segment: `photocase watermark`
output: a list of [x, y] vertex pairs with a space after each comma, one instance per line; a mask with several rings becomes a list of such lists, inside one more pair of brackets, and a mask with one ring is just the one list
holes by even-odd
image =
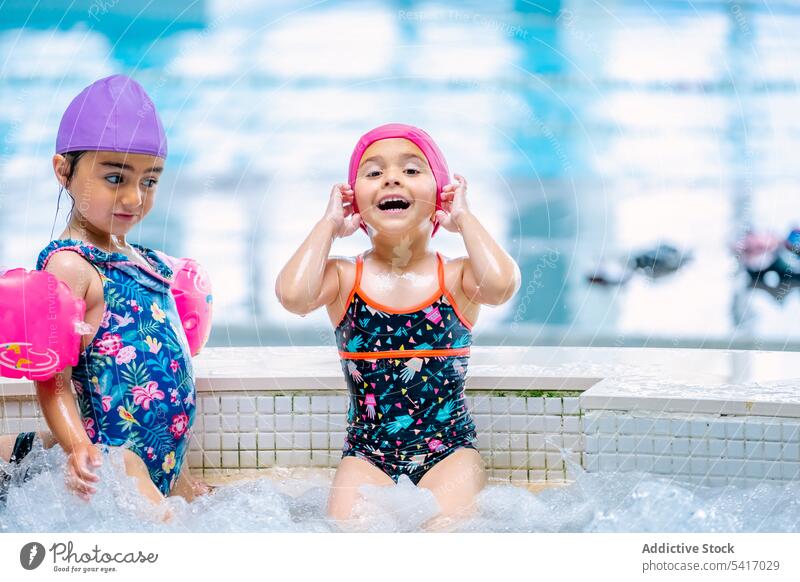
[[20, 552], [20, 563], [23, 568], [27, 570], [33, 570], [39, 567], [43, 561], [46, 554], [44, 546], [37, 542], [29, 542], [23, 546]]
[[538, 289], [544, 287], [542, 280], [545, 270], [554, 268], [557, 264], [560, 258], [561, 252], [557, 249], [548, 248], [547, 253], [542, 255], [533, 271], [526, 287], [525, 293], [518, 304], [511, 326], [512, 330], [518, 329], [519, 323], [523, 320], [532, 299]]
[[20, 565], [27, 570], [33, 570], [40, 567], [48, 554], [52, 557], [53, 572], [85, 573], [106, 573], [117, 572], [117, 565], [152, 564], [157, 562], [160, 554], [139, 550], [126, 552], [122, 551], [114, 552], [104, 551], [97, 543], [87, 551], [76, 550], [72, 541], [55, 543], [47, 550], [40, 542], [29, 542], [20, 549]]
[[751, 29], [741, 6], [741, 2], [734, 0], [729, 0], [730, 12], [741, 32], [746, 35], [751, 35]]
[[98, 22], [100, 21], [100, 16], [106, 14], [114, 8], [119, 2], [119, 0], [95, 0], [88, 9], [88, 16]]
[[[71, 184], [67, 183], [61, 188], [72, 200], [73, 205], [69, 212], [67, 222], [67, 234], [64, 238], [79, 238], [85, 240], [88, 221], [86, 216], [91, 206], [91, 200], [94, 189], [93, 185], [86, 186], [84, 190], [76, 196], [69, 188]], [[56, 333], [58, 328], [56, 291], [55, 287], [48, 286], [49, 299], [48, 310], [48, 319], [50, 323], [50, 331], [48, 342], [53, 345], [58, 345]], [[63, 374], [59, 373], [54, 376], [56, 394], [62, 394], [70, 391], [70, 382], [65, 382]], [[91, 334], [92, 328], [83, 322], [75, 327], [81, 335]], [[81, 163], [81, 158], [68, 162], [73, 165], [72, 171], [74, 174], [76, 164]], [[79, 278], [82, 283], [86, 281], [86, 274], [80, 274]], [[59, 210], [57, 205], [55, 224]], [[82, 163], [88, 163], [85, 159]]]
[[394, 246], [392, 250], [393, 254], [391, 262], [392, 264], [392, 273], [397, 274], [402, 273], [404, 267], [406, 267], [412, 258], [411, 243], [411, 238], [406, 235], [401, 240], [399, 244]]
[[558, 16], [555, 21], [562, 24], [563, 28], [574, 38], [583, 44], [594, 53], [598, 53], [599, 51], [592, 34], [578, 28], [578, 19], [574, 12], [568, 9], [559, 11]]

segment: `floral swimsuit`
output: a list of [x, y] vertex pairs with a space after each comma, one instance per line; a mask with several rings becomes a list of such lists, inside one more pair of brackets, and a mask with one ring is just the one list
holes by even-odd
[[109, 253], [89, 244], [73, 240], [54, 240], [40, 253], [36, 269], [43, 270], [55, 252], [69, 251], [78, 253], [98, 271], [103, 287], [105, 310], [97, 334], [80, 356], [78, 364], [71, 373], [85, 430], [92, 443], [129, 448], [144, 461], [153, 482], [164, 495], [168, 495], [181, 469], [188, 445], [188, 433], [195, 416], [195, 384], [189, 349], [170, 289], [173, 272], [153, 250], [132, 244], [150, 264], [150, 270], [119, 253]]
[[458, 448], [475, 448], [476, 437], [474, 424], [466, 408], [464, 386], [471, 342], [471, 327], [458, 311], [455, 302], [445, 286], [442, 258], [437, 254], [439, 287], [435, 296], [418, 307], [401, 312], [369, 300], [360, 288], [363, 258], [357, 258], [355, 283], [343, 318], [334, 332], [350, 394], [347, 433], [342, 456], [355, 456], [365, 459], [379, 468], [396, 482], [405, 473], [416, 485], [427, 471]]

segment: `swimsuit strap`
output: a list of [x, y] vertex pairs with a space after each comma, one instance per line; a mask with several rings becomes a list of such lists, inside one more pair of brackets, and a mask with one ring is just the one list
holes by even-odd
[[363, 261], [363, 255], [359, 254], [356, 259], [356, 272], [354, 285], [353, 290], [360, 289], [360, 285], [362, 276], [364, 259]]
[[101, 282], [106, 275], [104, 269], [100, 266], [98, 257], [95, 254], [96, 249], [77, 241], [69, 240], [53, 240], [46, 248], [42, 250], [37, 261], [37, 270], [45, 271], [46, 267], [53, 255], [59, 252], [74, 252], [83, 258], [98, 274]]
[[356, 257], [356, 273], [354, 283], [344, 307], [344, 311], [336, 327], [338, 328], [345, 319], [353, 301], [356, 293], [360, 288], [360, 284], [363, 267], [363, 258], [361, 254]]
[[[363, 273], [364, 259], [363, 255], [356, 256], [356, 271], [354, 283], [345, 305], [345, 310], [337, 325], [337, 328], [343, 322], [355, 298], [357, 292], [362, 300], [374, 308], [390, 313], [397, 314], [402, 313], [392, 308], [379, 304], [373, 300], [365, 293], [361, 287], [361, 281]], [[414, 311], [426, 308], [444, 297], [450, 302], [459, 317], [455, 303], [445, 284], [444, 260], [440, 253], [436, 252], [437, 268], [438, 288], [435, 295], [416, 307], [410, 309]]]
[[445, 285], [444, 270], [444, 265], [442, 257], [440, 253], [436, 252], [437, 261], [438, 265], [437, 266], [439, 287], [442, 294], [447, 295], [448, 293]]

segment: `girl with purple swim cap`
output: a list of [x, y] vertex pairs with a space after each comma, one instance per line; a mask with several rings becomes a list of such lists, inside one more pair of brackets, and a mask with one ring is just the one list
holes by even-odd
[[158, 252], [127, 241], [127, 234], [151, 211], [167, 153], [167, 142], [162, 123], [150, 99], [140, 85], [124, 75], [114, 75], [94, 82], [73, 99], [61, 119], [52, 166], [61, 187], [74, 203], [66, 229], [40, 253], [37, 269], [47, 270], [66, 283], [74, 295], [86, 302], [86, 316], [91, 332], [83, 336], [79, 363], [47, 381], [35, 383], [40, 405], [53, 436], [44, 434], [44, 442], [55, 440], [67, 454], [66, 481], [68, 488], [87, 501], [95, 491], [99, 480], [95, 470], [103, 464], [102, 451], [121, 446], [127, 474], [135, 478], [140, 494], [159, 505], [166, 495], [181, 494], [189, 499], [208, 491], [208, 487], [193, 480], [183, 465], [195, 409], [195, 384], [188, 344], [170, 290], [172, 271]]
[[[476, 447], [474, 424], [464, 401], [464, 382], [468, 364], [472, 328], [481, 304], [498, 305], [510, 299], [520, 286], [520, 274], [516, 263], [494, 240], [467, 206], [467, 181], [457, 173], [452, 183], [445, 158], [431, 137], [421, 129], [403, 124], [389, 124], [373, 129], [359, 139], [350, 161], [348, 183], [334, 186], [324, 215], [278, 275], [276, 294], [286, 310], [303, 315], [325, 305], [333, 327], [345, 378], [350, 394], [347, 434], [328, 504], [328, 514], [339, 521], [350, 518], [362, 484], [391, 486], [403, 478], [432, 491], [444, 516], [465, 515], [473, 509], [475, 496], [485, 484], [485, 471]], [[469, 256], [448, 260], [428, 248], [431, 237], [440, 227], [462, 236]], [[368, 234], [372, 248], [355, 258], [328, 257], [334, 239], [351, 235], [360, 228]]]

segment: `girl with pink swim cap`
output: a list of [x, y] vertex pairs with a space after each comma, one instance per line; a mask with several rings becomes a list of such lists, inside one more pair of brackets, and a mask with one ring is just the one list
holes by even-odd
[[[387, 124], [372, 130], [360, 138], [350, 160], [348, 183], [334, 186], [324, 215], [278, 275], [275, 291], [283, 307], [302, 316], [324, 305], [334, 328], [345, 379], [350, 393], [347, 434], [328, 502], [328, 514], [336, 520], [349, 519], [361, 485], [392, 485], [404, 477], [433, 492], [444, 516], [466, 515], [474, 508], [474, 498], [486, 482], [485, 468], [476, 448], [474, 424], [464, 401], [464, 382], [468, 364], [472, 329], [481, 304], [498, 305], [510, 300], [521, 284], [518, 266], [490, 235], [467, 205], [467, 181], [457, 173], [452, 183], [444, 156], [429, 135], [419, 128], [401, 124]], [[440, 228], [462, 235], [468, 256], [448, 260], [428, 248], [431, 237]], [[351, 235], [361, 227], [370, 236], [371, 248], [356, 258], [328, 257], [334, 239]]]
[[[77, 365], [35, 385], [40, 406], [51, 432], [40, 435], [45, 446], [60, 444], [67, 455], [65, 480], [68, 488], [88, 501], [99, 483], [97, 468], [103, 464], [103, 452], [113, 447], [122, 447], [126, 473], [136, 479], [139, 493], [157, 505], [168, 495], [179, 494], [189, 499], [209, 491], [209, 487], [193, 480], [184, 466], [195, 409], [195, 387], [190, 350], [172, 294], [173, 273], [163, 254], [127, 241], [127, 234], [151, 211], [167, 153], [166, 135], [153, 103], [139, 84], [121, 74], [95, 81], [74, 98], [61, 119], [52, 163], [57, 180], [74, 204], [65, 230], [40, 253], [36, 269], [48, 271], [68, 285], [73, 295], [86, 303], [85, 319], [92, 331], [83, 336]], [[29, 450], [33, 435], [20, 435], [11, 451], [11, 437], [0, 437], [0, 452], [18, 458], [20, 450]]]

